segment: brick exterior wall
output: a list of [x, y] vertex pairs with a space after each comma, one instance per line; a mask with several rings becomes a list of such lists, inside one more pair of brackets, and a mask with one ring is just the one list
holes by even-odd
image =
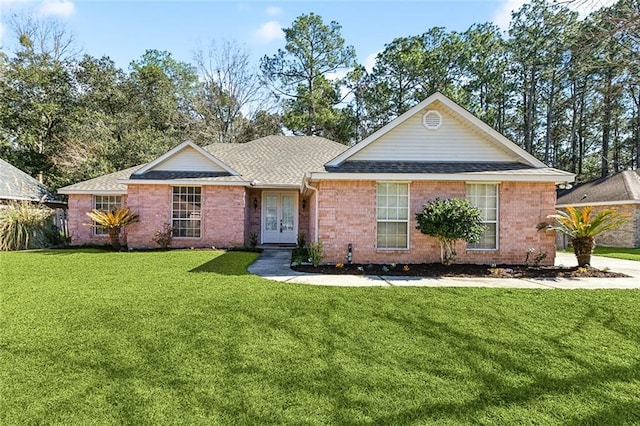
[[[202, 205], [201, 238], [174, 238], [170, 247], [225, 247], [249, 244], [251, 232], [256, 232], [260, 242], [262, 195], [262, 190], [253, 190], [238, 186], [202, 186]], [[121, 233], [121, 241], [133, 248], [154, 248], [158, 246], [153, 240], [155, 232], [171, 221], [171, 201], [172, 187], [168, 185], [128, 185], [128, 195], [123, 196], [123, 204], [140, 215], [140, 221], [125, 228]], [[104, 245], [110, 244], [108, 236], [95, 236], [91, 227], [84, 224], [91, 222], [85, 213], [93, 209], [93, 195], [70, 195], [68, 205], [68, 228], [73, 245], [91, 244]], [[298, 232], [305, 234], [307, 242], [311, 240], [310, 219], [312, 212], [312, 200], [306, 197], [304, 210], [301, 197], [298, 209]], [[257, 208], [254, 208], [254, 198], [257, 202]]]
[[[592, 216], [606, 209], [614, 209], [618, 212], [628, 216], [628, 221], [617, 228], [607, 231], [596, 237], [596, 245], [608, 247], [617, 247], [636, 248], [640, 247], [640, 204], [625, 204], [627, 205], [594, 206], [592, 212]], [[563, 247], [570, 243], [570, 239], [562, 235], [559, 239], [560, 246]]]
[[[308, 197], [304, 197], [300, 196], [299, 200], [298, 221], [298, 234], [304, 234], [306, 242], [310, 242], [313, 238], [310, 233], [311, 231], [310, 224], [311, 210], [313, 205]], [[304, 208], [302, 207], [304, 203]]]
[[[92, 223], [86, 213], [94, 209], [94, 196], [89, 194], [82, 194], [80, 195], [69, 195], [68, 199], [67, 222], [68, 229], [71, 240], [71, 244], [76, 245], [90, 244], [93, 245], [110, 245], [110, 240], [108, 235], [94, 235], [93, 227], [86, 225]], [[123, 244], [127, 243], [126, 229], [121, 232], [121, 241]], [[122, 204], [126, 207], [127, 199], [126, 195], [122, 195]]]
[[[262, 190], [247, 190], [247, 210], [245, 232], [245, 241], [249, 244], [250, 234], [254, 231], [258, 236], [258, 244], [260, 244], [261, 238], [261, 224], [262, 202]], [[257, 203], [257, 207], [254, 207], [254, 199]]]
[[[440, 250], [436, 239], [421, 234], [416, 228], [415, 212], [420, 211], [425, 202], [434, 198], [466, 197], [466, 187], [464, 182], [414, 182], [410, 184], [409, 250], [376, 250], [376, 193], [377, 183], [373, 181], [342, 182], [338, 181], [322, 181], [317, 184], [319, 191], [319, 238], [323, 243], [325, 251], [325, 263], [345, 262], [348, 244], [353, 243], [353, 262], [358, 263], [431, 263], [440, 261]], [[457, 262], [485, 264], [524, 264], [527, 249], [534, 248], [537, 252], [547, 252], [547, 257], [543, 263], [552, 265], [555, 255], [555, 234], [536, 231], [536, 225], [555, 211], [555, 188], [553, 183], [534, 183], [504, 182], [499, 185], [499, 250], [466, 250], [466, 243], [459, 243], [457, 250]]]
[[[226, 247], [244, 244], [246, 203], [245, 188], [238, 186], [203, 186], [201, 194], [201, 238], [174, 238], [170, 247]], [[129, 247], [136, 248], [154, 248], [158, 245], [152, 240], [155, 232], [162, 229], [163, 225], [171, 221], [172, 186], [167, 185], [128, 185], [128, 206], [140, 215], [140, 221], [127, 227], [127, 235]]]

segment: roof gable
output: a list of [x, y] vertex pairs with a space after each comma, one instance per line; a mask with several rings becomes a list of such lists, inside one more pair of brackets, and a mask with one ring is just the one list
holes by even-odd
[[[517, 162], [538, 168], [547, 166], [442, 94], [436, 93], [423, 101], [379, 130], [326, 164], [329, 168], [338, 166], [347, 161], [374, 161], [463, 162]], [[434, 126], [433, 119], [440, 115], [440, 123]], [[428, 122], [423, 126], [423, 119], [429, 111]]]
[[133, 173], [132, 177], [138, 177], [152, 173], [173, 172], [186, 172], [207, 173], [218, 176], [223, 174], [230, 175], [239, 175], [236, 171], [207, 151], [190, 141], [186, 141], [141, 168]]

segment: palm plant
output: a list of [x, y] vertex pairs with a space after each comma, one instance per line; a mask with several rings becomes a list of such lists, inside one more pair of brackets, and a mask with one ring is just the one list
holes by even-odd
[[551, 229], [558, 230], [571, 238], [571, 243], [578, 262], [578, 266], [582, 267], [591, 263], [591, 255], [595, 246], [595, 237], [600, 234], [606, 231], [617, 227], [627, 221], [627, 217], [613, 209], [605, 209], [596, 214], [592, 217], [592, 206], [586, 206], [580, 209], [572, 206], [567, 206], [566, 211], [559, 211], [548, 217], [555, 219], [556, 224], [549, 227]]
[[138, 221], [139, 217], [138, 214], [131, 212], [127, 207], [112, 210], [108, 212], [95, 209], [86, 213], [93, 221], [94, 223], [90, 225], [95, 227], [100, 226], [106, 228], [111, 242], [112, 246], [116, 251], [120, 249], [120, 230], [125, 226]]

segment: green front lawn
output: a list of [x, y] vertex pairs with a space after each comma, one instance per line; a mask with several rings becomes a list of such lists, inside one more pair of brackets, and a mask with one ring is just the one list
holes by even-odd
[[587, 291], [445, 288], [335, 288], [276, 283], [246, 274], [245, 269], [258, 255], [238, 252], [190, 251], [110, 253], [93, 250], [0, 253], [0, 424], [399, 424], [638, 424], [640, 415], [640, 291]]
[[[630, 248], [608, 247], [604, 247], [596, 246], [593, 253], [594, 255], [606, 257], [624, 259], [629, 260], [640, 261], [640, 248]], [[573, 250], [570, 245], [565, 251], [573, 254]]]
[[629, 260], [640, 261], [640, 248], [625, 248], [603, 247], [596, 247], [593, 254], [600, 256], [615, 258], [625, 259]]

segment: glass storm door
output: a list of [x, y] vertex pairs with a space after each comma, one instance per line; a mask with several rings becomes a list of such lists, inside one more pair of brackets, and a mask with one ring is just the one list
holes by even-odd
[[262, 222], [262, 243], [295, 243], [297, 236], [297, 193], [288, 193], [264, 192], [263, 197]]

